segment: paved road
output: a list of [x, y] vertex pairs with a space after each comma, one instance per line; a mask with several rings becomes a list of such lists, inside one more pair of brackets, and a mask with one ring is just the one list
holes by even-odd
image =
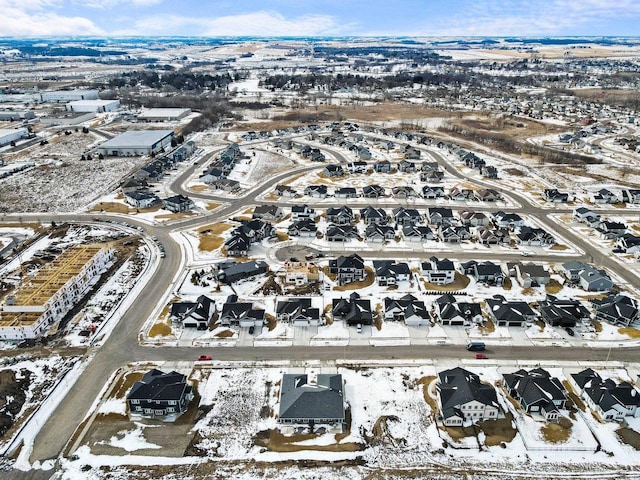
[[[176, 273], [182, 269], [184, 260], [179, 247], [169, 235], [170, 231], [188, 228], [226, 219], [229, 214], [253, 204], [256, 198], [290, 176], [323, 168], [323, 165], [311, 165], [285, 172], [266, 181], [242, 197], [231, 200], [220, 197], [214, 198], [226, 203], [221, 209], [209, 215], [173, 223], [168, 226], [149, 226], [130, 217], [121, 217], [128, 223], [142, 226], [150, 236], [155, 234], [165, 246], [166, 258], [162, 259], [154, 274], [103, 346], [90, 352], [88, 366], [72, 390], [46, 423], [37, 436], [31, 460], [42, 460], [57, 457], [77, 426], [85, 415], [109, 376], [118, 368], [131, 361], [150, 360], [193, 360], [198, 351], [191, 348], [149, 348], [138, 345], [137, 338], [139, 331], [169, 289]], [[339, 347], [309, 347], [216, 349], [213, 356], [220, 360], [248, 360], [252, 361], [288, 359], [304, 360], [313, 359], [330, 361], [338, 358], [361, 359], [444, 358], [471, 358], [462, 346], [427, 346], [393, 347], [351, 346], [347, 348]], [[581, 359], [587, 361], [605, 360], [609, 354], [611, 360], [637, 361], [637, 352], [631, 349], [600, 350], [577, 347], [568, 348], [554, 347], [515, 347], [492, 347], [489, 352], [492, 358], [519, 360], [572, 360]], [[549, 223], [547, 217], [548, 211], [530, 202], [526, 197], [509, 192], [521, 204], [523, 213], [532, 216], [545, 228], [559, 230], [559, 226]], [[41, 221], [79, 221], [94, 218], [114, 218], [114, 215], [70, 214], [66, 215], [37, 215]], [[172, 188], [176, 192], [198, 198], [202, 195], [184, 191], [182, 185], [199, 166], [192, 166], [174, 180]], [[562, 235], [593, 257], [600, 254], [598, 250], [571, 232], [563, 231]], [[639, 283], [637, 278], [613, 260], [605, 258], [606, 266], [635, 286]], [[432, 149], [427, 149], [449, 173], [457, 178], [468, 180], [444, 158]], [[455, 255], [461, 258], [492, 258], [493, 254], [480, 250]], [[341, 164], [348, 160], [341, 152], [326, 148]], [[393, 252], [388, 250], [374, 255], [395, 257], [408, 254]], [[475, 183], [493, 188], [500, 185], [473, 179]], [[559, 262], [562, 256], [534, 257]], [[4, 216], [8, 221], [16, 216]], [[201, 198], [215, 199], [203, 194]], [[553, 213], [565, 210], [555, 209]]]

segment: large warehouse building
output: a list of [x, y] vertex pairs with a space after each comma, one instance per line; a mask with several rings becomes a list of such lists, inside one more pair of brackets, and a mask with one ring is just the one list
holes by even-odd
[[13, 121], [26, 120], [35, 118], [35, 113], [31, 110], [0, 110], [0, 121]]
[[97, 148], [98, 153], [108, 156], [133, 156], [150, 155], [159, 152], [166, 146], [170, 145], [174, 135], [173, 130], [141, 130], [139, 131], [128, 131], [104, 143]]
[[25, 128], [19, 128], [17, 129], [0, 129], [0, 147], [8, 145], [12, 142], [17, 141], [24, 138], [28, 138], [29, 134], [28, 130]]
[[66, 110], [72, 112], [89, 112], [102, 113], [115, 111], [120, 108], [120, 104], [119, 100], [79, 100], [67, 103]]
[[68, 90], [56, 91], [42, 92], [40, 96], [43, 102], [54, 102], [52, 103], [68, 102], [80, 100], [97, 100], [99, 97], [98, 90], [92, 89], [78, 89], [74, 90]]
[[114, 249], [103, 245], [79, 245], [68, 249], [55, 260], [41, 269], [36, 275], [17, 290], [14, 296], [7, 298], [4, 305], [0, 307], [0, 340], [10, 340], [17, 341], [36, 338], [44, 335], [55, 323], [59, 321], [83, 298], [105, 270], [115, 255]]
[[137, 117], [139, 121], [149, 122], [153, 122], [176, 121], [184, 118], [191, 113], [191, 109], [187, 108], [153, 108], [142, 111]]

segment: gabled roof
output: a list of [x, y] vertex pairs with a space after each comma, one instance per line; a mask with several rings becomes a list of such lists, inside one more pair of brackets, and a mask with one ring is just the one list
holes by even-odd
[[174, 371], [166, 373], [157, 369], [152, 369], [144, 374], [143, 378], [139, 381], [135, 382], [127, 396], [127, 400], [144, 400], [161, 401], [180, 400], [185, 391], [189, 388], [186, 381], [186, 376]]
[[483, 405], [492, 406], [499, 409], [496, 392], [493, 387], [480, 382], [479, 376], [459, 367], [456, 367], [439, 373], [439, 388], [441, 401], [442, 411], [444, 418], [448, 418], [455, 415], [459, 407], [475, 400]]
[[508, 388], [517, 392], [517, 397], [528, 406], [538, 404], [544, 407], [546, 411], [554, 408], [549, 404], [555, 401], [565, 401], [566, 399], [562, 385], [558, 379], [552, 376], [545, 370], [541, 368], [537, 368], [528, 372], [522, 369], [510, 374], [504, 374], [503, 377]]
[[307, 374], [284, 374], [282, 379], [280, 400], [279, 419], [302, 420], [316, 419], [320, 421], [324, 419], [344, 419], [344, 400], [342, 375], [336, 374], [318, 374], [314, 383]]

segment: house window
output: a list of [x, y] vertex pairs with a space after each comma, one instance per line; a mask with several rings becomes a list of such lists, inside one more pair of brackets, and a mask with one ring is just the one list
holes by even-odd
[[175, 412], [175, 408], [171, 407], [167, 407], [166, 411], [167, 413], [171, 413]]
[[174, 400], [171, 400], [167, 403], [170, 405], [175, 405], [178, 403]]
[[162, 415], [164, 414], [163, 410], [159, 409], [154, 411], [155, 415]]
[[139, 400], [135, 399], [132, 399], [131, 402], [133, 404], [137, 404], [135, 405], [139, 404]]

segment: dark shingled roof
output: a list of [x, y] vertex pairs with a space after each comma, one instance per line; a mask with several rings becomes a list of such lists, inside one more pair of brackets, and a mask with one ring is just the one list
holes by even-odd
[[307, 374], [283, 374], [280, 401], [279, 419], [316, 419], [320, 420], [327, 419], [334, 419], [345, 420], [342, 376], [338, 374], [318, 374], [316, 382], [312, 384], [308, 383], [310, 379]]

